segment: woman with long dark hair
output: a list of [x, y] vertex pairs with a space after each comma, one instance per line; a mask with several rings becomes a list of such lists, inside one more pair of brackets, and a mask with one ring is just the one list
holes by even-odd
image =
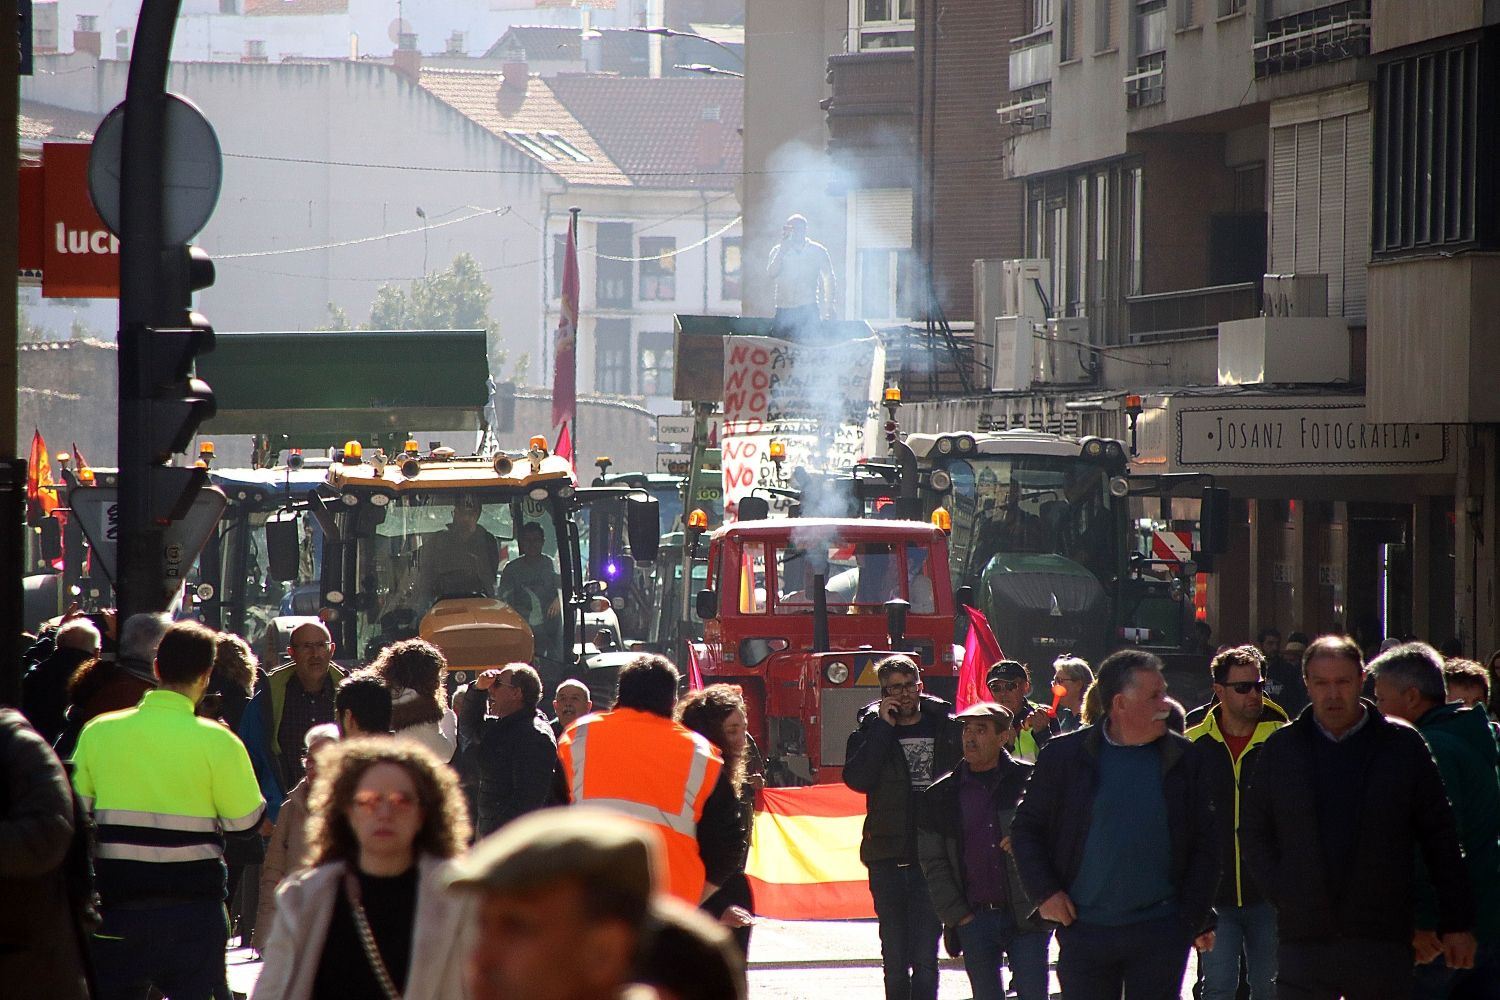
[[469, 825], [463, 800], [453, 773], [426, 748], [409, 741], [373, 736], [325, 748], [311, 795], [307, 862], [310, 869], [286, 880], [278, 891], [275, 919], [264, 952], [264, 966], [254, 994], [257, 1000], [456, 1000], [463, 996], [465, 900], [444, 893], [439, 874], [443, 861], [457, 855], [468, 841]]
[[748, 735], [748, 723], [743, 696], [738, 685], [716, 684], [691, 693], [677, 706], [677, 716], [682, 725], [703, 735], [719, 749], [724, 759], [724, 769], [731, 777], [739, 804], [741, 842], [736, 870], [715, 893], [701, 904], [701, 908], [731, 929], [742, 951], [747, 953], [753, 919], [753, 898], [745, 873], [755, 808], [755, 792], [764, 786], [763, 770], [758, 764], [759, 755]]

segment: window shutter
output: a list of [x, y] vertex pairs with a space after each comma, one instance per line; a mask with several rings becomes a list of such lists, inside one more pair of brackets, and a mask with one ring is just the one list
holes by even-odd
[[1343, 252], [1344, 287], [1343, 296], [1343, 314], [1346, 318], [1362, 321], [1366, 318], [1367, 267], [1371, 252], [1371, 223], [1370, 202], [1372, 159], [1372, 115], [1367, 112], [1346, 117], [1345, 229]]
[[1271, 273], [1290, 273], [1295, 270], [1296, 125], [1273, 128], [1272, 147], [1272, 201], [1270, 221]]
[[862, 248], [910, 249], [912, 233], [912, 191], [908, 188], [896, 189], [861, 189], [855, 197], [855, 247]]
[[1296, 145], [1295, 208], [1293, 271], [1297, 273], [1315, 273], [1319, 271], [1318, 248], [1318, 214], [1321, 167], [1321, 121], [1296, 125]]
[[1317, 213], [1318, 221], [1316, 250], [1317, 264], [1314, 270], [1328, 276], [1328, 306], [1330, 315], [1342, 315], [1344, 303], [1344, 288], [1345, 192], [1346, 160], [1345, 138], [1347, 118], [1333, 118], [1320, 123], [1320, 144], [1317, 201], [1311, 208]]

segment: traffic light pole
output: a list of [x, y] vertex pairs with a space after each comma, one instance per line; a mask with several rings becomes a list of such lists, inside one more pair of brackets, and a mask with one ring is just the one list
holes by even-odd
[[139, 404], [154, 387], [142, 385], [149, 326], [181, 324], [162, 280], [165, 247], [163, 243], [163, 188], [166, 86], [172, 43], [180, 0], [143, 0], [132, 52], [126, 94], [121, 163], [121, 197], [118, 457], [119, 469], [119, 570], [116, 585], [121, 618], [140, 612], [165, 610], [160, 568], [163, 533], [152, 512], [149, 470], [152, 464], [148, 410]]

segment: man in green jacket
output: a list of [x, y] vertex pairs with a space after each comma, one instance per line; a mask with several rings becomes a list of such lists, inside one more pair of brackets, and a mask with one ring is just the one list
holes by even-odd
[[1500, 769], [1500, 751], [1484, 710], [1447, 702], [1442, 657], [1431, 647], [1417, 642], [1390, 649], [1371, 664], [1377, 705], [1384, 714], [1416, 725], [1434, 755], [1454, 812], [1477, 906], [1474, 933], [1478, 945], [1473, 968], [1453, 969], [1445, 962], [1435, 934], [1436, 910], [1430, 885], [1419, 879], [1417, 933], [1413, 943], [1418, 963], [1414, 998], [1475, 997], [1485, 999], [1500, 996]]

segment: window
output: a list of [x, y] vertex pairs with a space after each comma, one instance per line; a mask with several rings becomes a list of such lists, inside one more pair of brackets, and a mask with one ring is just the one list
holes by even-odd
[[534, 157], [544, 162], [557, 162], [557, 157], [537, 140], [525, 132], [517, 130], [505, 130], [505, 135]]
[[851, 0], [851, 50], [864, 50], [899, 48], [911, 48], [914, 43], [915, 23], [914, 10], [916, 0]]
[[130, 33], [128, 29], [121, 28], [116, 30], [114, 34], [115, 48], [115, 60], [124, 62], [130, 60]]
[[97, 31], [97, 15], [87, 14], [76, 15], [76, 30], [82, 32], [93, 32]]
[[632, 304], [631, 287], [633, 272], [632, 252], [633, 242], [632, 226], [628, 223], [597, 223], [596, 228], [596, 305], [605, 308], [627, 308]]
[[567, 253], [567, 233], [553, 234], [552, 248], [551, 297], [555, 300], [560, 299], [562, 295], [562, 285]]
[[591, 162], [591, 158], [580, 150], [568, 140], [555, 131], [542, 130], [537, 133], [539, 137], [560, 151], [566, 156], [576, 162]]
[[1030, 31], [1038, 31], [1044, 29], [1051, 25], [1053, 18], [1052, 14], [1053, 0], [1028, 0], [1028, 16]]
[[264, 60], [267, 58], [266, 53], [266, 44], [264, 40], [247, 40], [245, 43], [245, 55], [247, 59], [256, 60]]
[[676, 297], [676, 239], [671, 237], [642, 237], [639, 242], [639, 276], [638, 299], [642, 301], [674, 301]]
[[597, 319], [594, 324], [595, 344], [594, 364], [595, 370], [595, 391], [603, 393], [630, 394], [630, 321], [623, 319]]
[[860, 285], [860, 318], [870, 320], [906, 319], [911, 317], [913, 312], [907, 290], [910, 280], [911, 251], [907, 249], [859, 249], [858, 262]]
[[721, 239], [721, 300], [728, 302], [742, 299], [742, 243], [739, 237]]
[[239, 0], [219, 0], [219, 13], [229, 15], [235, 15], [240, 13], [238, 8]]
[[1496, 175], [1487, 162], [1488, 134], [1498, 91], [1492, 66], [1483, 65], [1496, 59], [1494, 45], [1476, 41], [1456, 47], [1413, 55], [1379, 66], [1375, 91], [1377, 150], [1373, 177], [1374, 253], [1380, 256], [1400, 256], [1417, 252], [1474, 247], [1491, 250], [1500, 244], [1500, 231], [1492, 207]]
[[1193, 27], [1197, 21], [1197, 0], [1176, 0], [1177, 8], [1176, 29], [1181, 30]]
[[1244, 10], [1246, 6], [1246, 0], [1218, 0], [1219, 17], [1226, 17]]
[[1094, 48], [1095, 52], [1103, 52], [1109, 50], [1113, 47], [1113, 34], [1114, 0], [1094, 0], [1095, 6], [1095, 33]]
[[666, 396], [672, 394], [674, 334], [669, 331], [642, 332], [639, 336], [638, 365], [638, 381], [640, 394], [647, 396]]

